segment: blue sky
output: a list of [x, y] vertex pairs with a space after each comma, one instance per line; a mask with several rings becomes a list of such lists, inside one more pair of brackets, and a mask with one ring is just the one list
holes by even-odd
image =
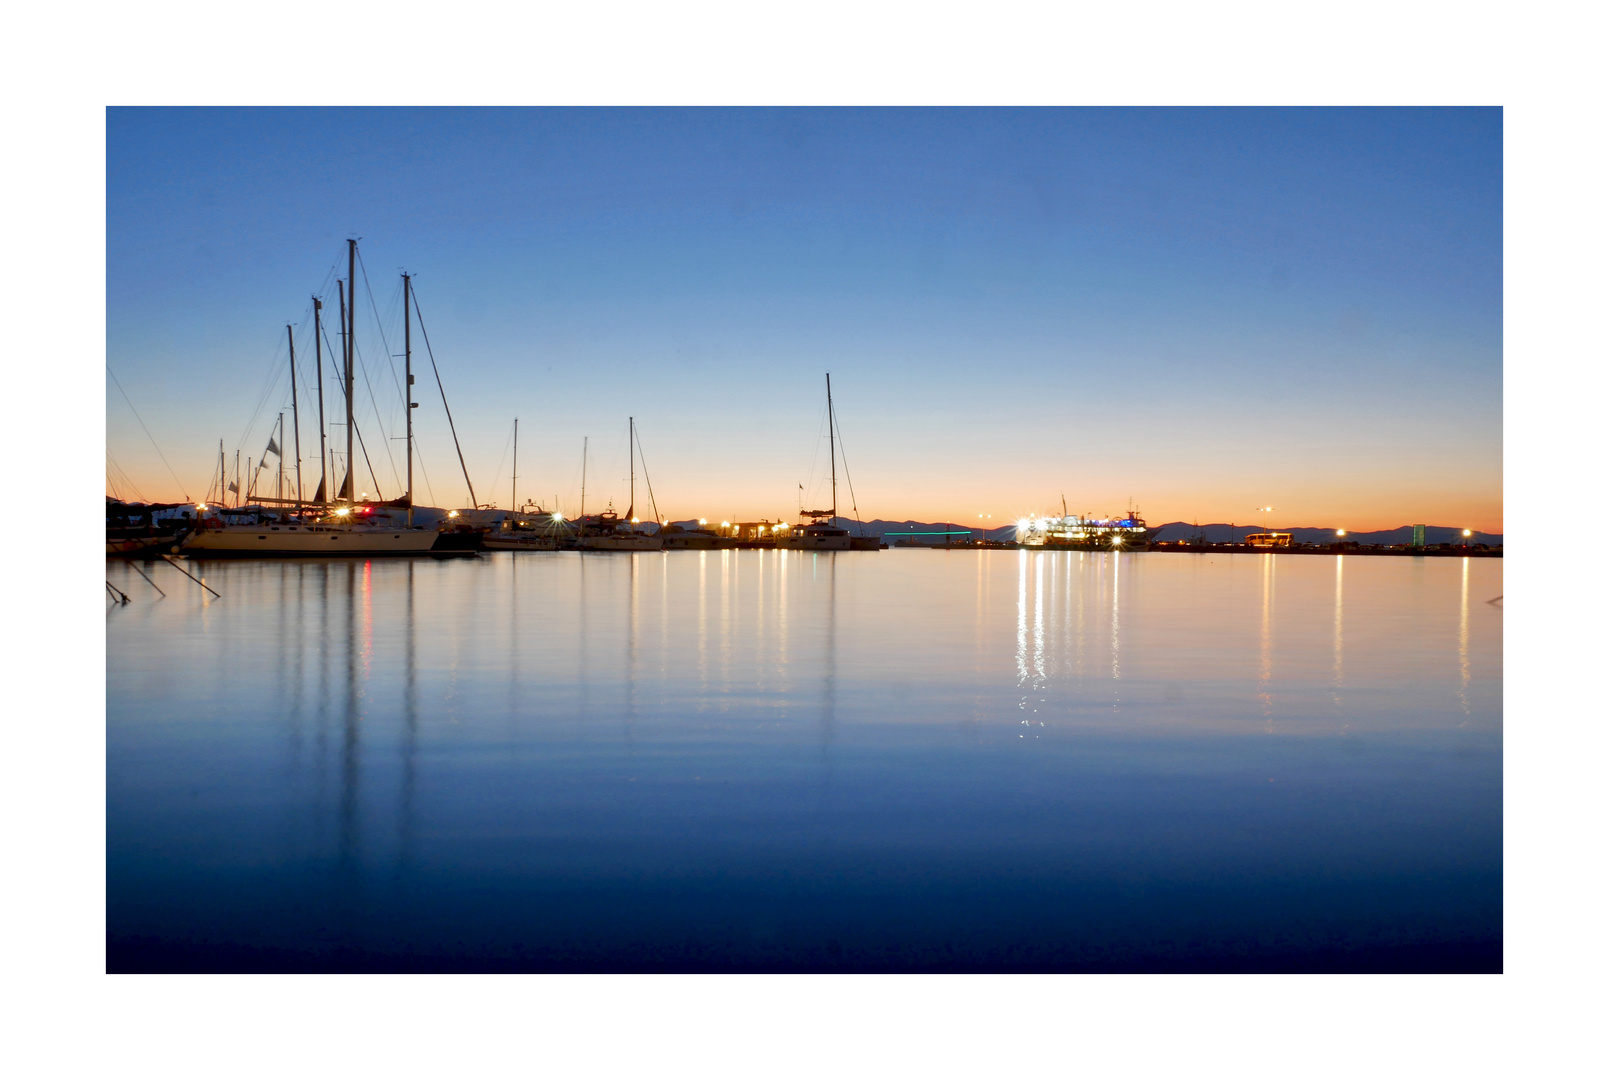
[[[507, 504], [510, 422], [519, 415], [521, 492], [576, 510], [583, 436], [591, 436], [587, 500], [625, 500], [625, 417], [636, 415], [661, 511], [669, 516], [774, 517], [796, 510], [798, 483], [821, 492], [822, 373], [830, 370], [862, 517], [1007, 519], [1060, 505], [1103, 513], [1134, 499], [1152, 520], [1254, 520], [1253, 506], [1275, 505], [1277, 524], [1389, 527], [1417, 520], [1502, 531], [1502, 119], [1500, 109], [1416, 110], [236, 110], [110, 109], [107, 126], [107, 358], [191, 496], [204, 490], [219, 444], [256, 457], [289, 393], [283, 326], [301, 323], [355, 234], [386, 331], [395, 331], [398, 268], [411, 270], [480, 501]], [[420, 378], [421, 500], [460, 506], [468, 500], [428, 373]], [[108, 451], [147, 498], [179, 493], [108, 379]], [[384, 363], [370, 320], [357, 329], [367, 360]], [[303, 410], [304, 470], [317, 467], [309, 413]], [[379, 421], [400, 424], [401, 405], [379, 392]]]

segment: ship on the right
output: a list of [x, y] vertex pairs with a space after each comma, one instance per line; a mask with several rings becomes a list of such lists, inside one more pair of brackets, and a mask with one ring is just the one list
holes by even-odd
[[1131, 508], [1121, 517], [1098, 518], [1088, 515], [1067, 514], [1064, 502], [1062, 516], [1030, 516], [1017, 521], [1017, 541], [1020, 546], [1086, 550], [1145, 550], [1154, 536], [1137, 508]]

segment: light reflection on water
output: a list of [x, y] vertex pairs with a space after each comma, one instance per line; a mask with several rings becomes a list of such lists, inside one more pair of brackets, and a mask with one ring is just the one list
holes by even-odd
[[1487, 964], [1501, 940], [1501, 613], [1500, 560], [1029, 551], [895, 552], [871, 553], [720, 551], [602, 555], [502, 553], [466, 561], [207, 562], [202, 574], [221, 600], [178, 578], [165, 600], [120, 563], [106, 572], [135, 602], [108, 610], [108, 929], [111, 966], [718, 969], [1090, 969], [1274, 966], [1350, 955], [1362, 966]]

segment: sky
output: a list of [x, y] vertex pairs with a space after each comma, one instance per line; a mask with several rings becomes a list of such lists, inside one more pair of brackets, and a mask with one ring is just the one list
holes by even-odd
[[[310, 296], [321, 293], [332, 343], [348, 237], [360, 237], [358, 419], [375, 477], [360, 463], [359, 489], [394, 498], [403, 487], [400, 271], [409, 271], [478, 503], [510, 505], [513, 419], [519, 418], [518, 497], [573, 514], [580, 508], [585, 439], [587, 510], [628, 505], [627, 417], [640, 432], [637, 509], [646, 511], [645, 465], [660, 518], [775, 519], [830, 502], [824, 375], [830, 372], [842, 444], [838, 506], [865, 519], [1009, 523], [1028, 513], [1141, 510], [1147, 519], [1372, 529], [1422, 522], [1502, 532], [1502, 111], [1497, 109], [678, 109], [376, 110], [111, 108], [107, 114], [107, 492], [149, 499], [203, 498], [223, 453], [257, 461], [282, 410], [293, 435], [286, 324], [296, 328], [303, 488], [317, 487], [319, 455]], [[452, 508], [471, 502], [417, 324], [414, 339], [419, 502]], [[326, 417], [344, 408], [326, 355]]]

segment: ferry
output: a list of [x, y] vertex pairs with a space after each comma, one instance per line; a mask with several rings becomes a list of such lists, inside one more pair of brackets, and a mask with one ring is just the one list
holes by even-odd
[[1025, 547], [1044, 547], [1087, 550], [1143, 550], [1148, 547], [1153, 535], [1138, 511], [1132, 509], [1123, 517], [1097, 518], [1092, 516], [1066, 514], [1064, 505], [1063, 516], [1029, 516], [1017, 522], [1017, 543]]

